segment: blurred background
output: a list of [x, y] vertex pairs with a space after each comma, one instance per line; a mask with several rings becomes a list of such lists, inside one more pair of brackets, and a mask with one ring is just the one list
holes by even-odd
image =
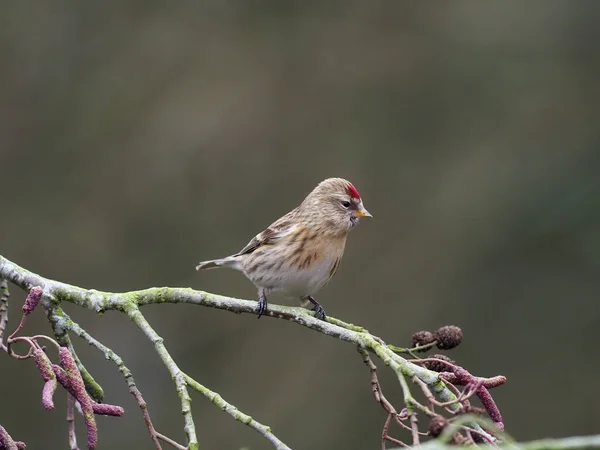
[[[355, 183], [373, 217], [351, 233], [343, 263], [334, 280], [316, 297], [332, 316], [366, 327], [390, 343], [407, 346], [413, 331], [453, 324], [463, 327], [465, 342], [449, 355], [479, 376], [507, 375], [509, 383], [493, 392], [510, 433], [519, 440], [596, 433], [600, 419], [597, 344], [600, 337], [600, 177], [600, 35], [598, 2], [455, 2], [438, 4], [347, 1], [320, 2], [228, 1], [191, 2], [4, 2], [0, 8], [0, 165], [2, 188], [0, 254], [44, 276], [85, 287], [119, 292], [154, 286], [182, 286], [254, 300], [255, 289], [240, 273], [225, 271], [195, 272], [196, 262], [237, 252], [254, 235], [297, 204], [322, 179], [337, 175]], [[368, 371], [352, 346], [286, 322], [185, 305], [156, 305], [143, 310], [182, 369], [264, 424], [294, 449], [378, 448], [385, 414], [372, 398]], [[92, 334], [124, 358], [146, 398], [158, 431], [185, 442], [178, 398], [165, 368], [139, 331], [119, 313], [94, 314], [66, 304], [66, 310]], [[54, 412], [45, 412], [40, 404], [41, 380], [32, 363], [0, 357], [0, 423], [31, 448], [67, 448], [63, 394]], [[75, 337], [77, 352], [104, 388], [107, 402], [122, 404], [128, 413], [121, 419], [99, 417], [100, 448], [153, 449], [139, 411], [116, 367]], [[263, 438], [194, 393], [193, 406], [201, 448], [270, 449]], [[396, 379], [382, 367], [383, 390], [398, 406], [402, 400]], [[14, 327], [24, 294], [12, 287], [10, 328]], [[50, 328], [39, 310], [25, 330], [49, 334]]]

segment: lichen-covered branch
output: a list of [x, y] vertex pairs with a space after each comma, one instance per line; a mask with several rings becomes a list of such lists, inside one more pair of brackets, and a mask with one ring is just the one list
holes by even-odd
[[[210, 307], [234, 312], [255, 314], [256, 302], [213, 294], [188, 288], [153, 288], [123, 293], [103, 292], [91, 289], [86, 289], [47, 279], [22, 268], [0, 256], [0, 277], [5, 277], [15, 284], [26, 290], [36, 285], [42, 286], [44, 293], [60, 302], [68, 302], [100, 313], [109, 310], [116, 310], [126, 313], [134, 320], [139, 317], [139, 307], [151, 304], [168, 303], [184, 303]], [[411, 363], [395, 353], [378, 338], [361, 328], [334, 319], [326, 322], [314, 318], [311, 312], [299, 307], [288, 307], [270, 304], [266, 316], [292, 321], [310, 329], [342, 340], [372, 351], [397, 373], [402, 373], [409, 377], [416, 376], [431, 387], [445, 401], [455, 400], [455, 396], [439, 378], [437, 373]], [[158, 347], [163, 348], [162, 339], [156, 335]]]
[[8, 319], [8, 303], [9, 293], [7, 281], [6, 279], [0, 278], [0, 349], [4, 349], [4, 336]]
[[[275, 448], [286, 449], [290, 448], [273, 434], [268, 426], [261, 424], [228, 403], [218, 394], [213, 392], [182, 372], [167, 350], [163, 341], [143, 315], [140, 308], [146, 305], [164, 303], [184, 303], [215, 308], [238, 313], [255, 313], [256, 302], [213, 294], [186, 288], [154, 288], [122, 293], [113, 293], [81, 288], [45, 278], [23, 268], [0, 256], [0, 276], [27, 291], [38, 285], [43, 291], [42, 302], [58, 342], [71, 350], [71, 354], [76, 358], [69, 332], [75, 333], [102, 351], [119, 366], [124, 375], [128, 372], [118, 356], [90, 336], [76, 324], [62, 311], [61, 304], [67, 302], [101, 313], [110, 310], [120, 311], [128, 316], [153, 344], [155, 349], [174, 381], [180, 400], [189, 450], [197, 449], [198, 445], [191, 409], [188, 387], [197, 390], [230, 415], [263, 435]], [[407, 380], [417, 380], [442, 401], [449, 403], [451, 408], [457, 408], [458, 397], [448, 386], [439, 373], [409, 361], [394, 352], [397, 347], [390, 346], [361, 327], [330, 318], [326, 321], [316, 319], [311, 312], [304, 309], [269, 304], [268, 310], [264, 315], [293, 322], [310, 329], [355, 345], [360, 349], [374, 354], [395, 372], [404, 389], [411, 407], [418, 407], [407, 388]], [[94, 398], [103, 392], [79, 360], [75, 359], [87, 389]], [[161, 437], [158, 433], [151, 431], [152, 438]], [[129, 384], [133, 379], [126, 376]], [[416, 437], [416, 427], [412, 426]]]

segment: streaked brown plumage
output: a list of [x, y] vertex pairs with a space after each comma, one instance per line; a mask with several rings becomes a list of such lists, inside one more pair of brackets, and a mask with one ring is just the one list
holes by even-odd
[[225, 267], [241, 271], [258, 289], [259, 302], [257, 311], [259, 318], [267, 309], [267, 293], [274, 292], [300, 299], [306, 305], [311, 302], [318, 318], [325, 320], [325, 310], [313, 297], [333, 276], [338, 268], [342, 258], [348, 233], [358, 222], [360, 217], [372, 217], [364, 207], [359, 193], [350, 182], [341, 178], [330, 178], [321, 182], [304, 200], [299, 206], [276, 221], [256, 236], [239, 252], [225, 258], [201, 262], [195, 269], [200, 270], [219, 267]]

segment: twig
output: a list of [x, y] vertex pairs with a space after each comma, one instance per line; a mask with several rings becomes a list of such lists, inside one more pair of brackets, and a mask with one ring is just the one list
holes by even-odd
[[71, 394], [67, 392], [67, 415], [66, 415], [68, 434], [68, 439], [69, 445], [71, 450], [79, 450], [77, 443], [75, 427], [74, 403], [74, 399]]
[[389, 427], [390, 425], [392, 414], [388, 413], [386, 420], [383, 427], [382, 426], [381, 443], [382, 450], [386, 450], [386, 445]]
[[199, 383], [186, 374], [182, 373], [183, 376], [187, 385], [202, 394], [226, 413], [230, 415], [238, 421], [247, 425], [262, 435], [278, 450], [290, 450], [290, 448], [276, 437], [268, 426], [261, 424], [226, 401], [218, 394], [212, 391]]
[[388, 435], [385, 439], [393, 443], [402, 447], [407, 448], [409, 447], [409, 445], [403, 442]]
[[370, 357], [368, 351], [361, 348], [356, 348], [362, 357], [364, 362], [370, 370], [371, 374], [371, 383], [373, 395], [375, 399], [389, 415], [393, 416], [399, 423], [398, 415], [399, 415], [394, 407], [387, 399], [383, 394], [378, 378], [377, 373], [377, 368]]
[[438, 341], [434, 341], [427, 344], [422, 345], [409, 348], [398, 347], [393, 345], [388, 345], [389, 348], [396, 353], [400, 353], [407, 354], [411, 356], [416, 359], [420, 359], [414, 352], [424, 352], [436, 346]]
[[187, 450], [188, 448], [180, 444], [168, 437], [158, 432], [155, 432], [155, 436], [159, 439], [169, 444], [179, 450]]
[[383, 408], [388, 414], [387, 418], [382, 430], [382, 448], [385, 450], [387, 440], [392, 441], [400, 445], [407, 446], [406, 444], [391, 437], [388, 432], [392, 416], [398, 424], [412, 434], [413, 438], [413, 445], [418, 445], [419, 439], [419, 435], [427, 435], [427, 433], [423, 433], [418, 430], [416, 414], [411, 414], [410, 417], [411, 426], [410, 427], [403, 423], [402, 418], [406, 419], [406, 415], [400, 414], [396, 411], [395, 407], [390, 403], [384, 395], [377, 375], [377, 368], [370, 357], [368, 351], [358, 348], [358, 352], [362, 355], [364, 363], [369, 367], [371, 374], [371, 382], [373, 395]]
[[420, 403], [413, 397], [407, 382], [404, 373], [399, 373], [398, 378], [403, 392], [404, 400], [405, 404], [408, 409], [409, 415], [411, 415], [414, 409], [417, 408], [429, 417], [435, 416], [435, 413], [425, 406]]
[[410, 447], [405, 443], [392, 437], [388, 433], [389, 427], [392, 415], [393, 414], [389, 413], [384, 424], [382, 431], [381, 444], [382, 450], [386, 450], [386, 445], [387, 441], [394, 443], [402, 447], [406, 448]]
[[413, 441], [413, 446], [417, 446], [420, 444], [419, 433], [418, 424], [418, 420], [417, 416], [415, 412], [411, 412], [410, 417], [411, 429]]
[[413, 441], [413, 446], [418, 446], [420, 442], [419, 438], [418, 421], [416, 414], [415, 407], [423, 412], [429, 417], [433, 417], [435, 414], [425, 406], [416, 401], [412, 395], [409, 388], [404, 374], [401, 373], [397, 375], [403, 392], [404, 400], [409, 416], [411, 425], [410, 428]]
[[427, 385], [417, 377], [413, 377], [412, 380], [415, 383], [420, 387], [426, 399], [428, 400], [430, 409], [434, 412], [434, 407], [439, 403], [435, 398], [435, 397], [431, 392], [431, 391]]
[[176, 390], [180, 399], [182, 414], [184, 418], [184, 430], [186, 434], [190, 449], [195, 449], [198, 445], [197, 437], [191, 409], [191, 399], [187, 390], [185, 380], [182, 372], [167, 350], [162, 339], [151, 326], [141, 313], [137, 307], [129, 307], [126, 312], [129, 317], [154, 345], [155, 349], [163, 363], [165, 365], [175, 384]]

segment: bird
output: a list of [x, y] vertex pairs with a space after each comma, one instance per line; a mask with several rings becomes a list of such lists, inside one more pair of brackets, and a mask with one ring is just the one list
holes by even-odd
[[244, 247], [238, 252], [224, 258], [200, 262], [196, 267], [196, 271], [224, 267], [242, 272], [258, 289], [258, 301], [256, 312], [259, 318], [266, 313], [268, 305], [267, 296], [271, 293], [279, 293], [286, 297], [299, 299], [303, 307], [310, 307], [311, 303], [316, 318], [325, 321], [327, 316], [323, 307], [313, 296], [326, 285], [335, 274], [341, 262], [348, 234], [359, 223], [359, 219], [365, 217], [373, 217], [366, 209], [358, 191], [350, 181], [338, 177], [322, 180], [305, 198], [301, 204], [274, 222], [263, 231], [259, 233]]

